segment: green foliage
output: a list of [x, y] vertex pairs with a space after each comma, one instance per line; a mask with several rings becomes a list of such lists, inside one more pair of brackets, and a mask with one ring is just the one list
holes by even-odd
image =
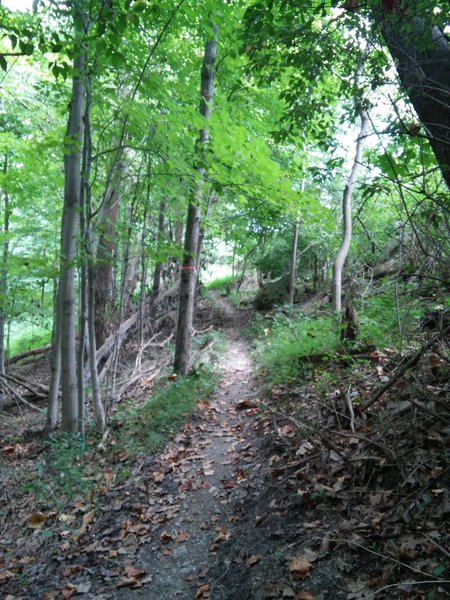
[[22, 352], [43, 346], [51, 342], [51, 323], [49, 319], [42, 319], [41, 322], [35, 323], [25, 322], [12, 324], [10, 336], [9, 351], [10, 356], [13, 356]]
[[260, 319], [256, 325], [261, 335], [256, 345], [256, 354], [259, 365], [265, 374], [267, 383], [272, 384], [287, 382], [295, 380], [299, 374], [300, 368], [298, 357], [321, 352], [333, 352], [339, 344], [339, 334], [331, 316], [311, 317], [300, 314], [292, 313], [288, 314], [276, 313], [269, 324], [266, 319]]
[[89, 455], [92, 451], [86, 444], [83, 438], [70, 436], [65, 433], [51, 438], [48, 443], [47, 449], [42, 460], [36, 462], [36, 470], [28, 481], [23, 484], [23, 492], [31, 495], [34, 499], [35, 505], [47, 506], [56, 509], [77, 498], [86, 498], [87, 494], [93, 489], [98, 471], [98, 463], [89, 460]]
[[361, 306], [359, 310], [360, 332], [361, 339], [380, 348], [391, 346], [399, 348], [405, 340], [416, 334], [419, 319], [423, 311], [418, 301], [408, 299], [408, 303], [396, 305], [394, 290], [392, 284], [387, 286], [386, 293], [370, 297]]
[[186, 420], [196, 409], [197, 401], [207, 399], [213, 392], [218, 380], [218, 373], [199, 367], [186, 377], [167, 382], [155, 389], [151, 397], [145, 404], [136, 408], [130, 405], [123, 407], [119, 406], [112, 418], [112, 424], [116, 446], [122, 448], [130, 457], [154, 452], [181, 427]]
[[231, 284], [233, 281], [233, 277], [231, 274], [221, 277], [219, 277], [206, 284], [207, 285], [205, 287], [209, 290], [221, 290], [225, 289], [227, 285]]

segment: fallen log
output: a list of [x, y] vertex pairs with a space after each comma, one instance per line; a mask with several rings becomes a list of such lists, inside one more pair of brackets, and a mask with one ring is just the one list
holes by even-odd
[[26, 351], [18, 354], [8, 359], [8, 365], [14, 364], [24, 359], [31, 357], [39, 356], [39, 355], [47, 353], [51, 350], [51, 344], [49, 344], [44, 346]]
[[298, 356], [298, 362], [301, 364], [305, 363], [316, 364], [320, 364], [326, 362], [338, 362], [342, 364], [348, 364], [356, 360], [371, 360], [371, 353], [375, 351], [377, 347], [369, 345], [362, 348], [355, 348], [333, 352], [323, 352], [315, 354]]

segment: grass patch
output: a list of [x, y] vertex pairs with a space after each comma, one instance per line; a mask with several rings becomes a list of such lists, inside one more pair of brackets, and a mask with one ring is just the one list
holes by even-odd
[[18, 476], [16, 482], [21, 491], [20, 495], [33, 507], [44, 512], [49, 509], [61, 511], [78, 499], [95, 503], [100, 501], [112, 480], [122, 481], [131, 476], [134, 460], [139, 456], [152, 454], [177, 432], [196, 409], [198, 400], [205, 400], [212, 394], [219, 379], [219, 374], [198, 367], [190, 376], [156, 386], [151, 398], [141, 406], [119, 405], [109, 422], [110, 434], [106, 442], [107, 452], [100, 452], [97, 447], [101, 436], [93, 429], [89, 428], [87, 439], [62, 433], [54, 436], [47, 443], [46, 449], [33, 464], [32, 468]]
[[198, 400], [210, 397], [214, 390], [219, 378], [218, 374], [201, 366], [188, 376], [164, 384], [156, 388], [151, 398], [144, 404], [138, 407], [128, 406], [118, 408], [112, 423], [116, 448], [122, 448], [130, 456], [153, 453], [179, 430], [196, 408]]
[[206, 284], [206, 289], [211, 290], [216, 290], [225, 289], [227, 285], [234, 283], [232, 282], [237, 282], [241, 276], [243, 275], [239, 274], [234, 277], [230, 274], [225, 276], [217, 278]]

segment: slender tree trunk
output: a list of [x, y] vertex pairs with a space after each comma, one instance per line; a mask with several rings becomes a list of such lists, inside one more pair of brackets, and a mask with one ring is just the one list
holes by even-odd
[[50, 433], [56, 430], [58, 426], [58, 402], [61, 373], [61, 304], [59, 300], [59, 294], [57, 282], [55, 280], [54, 285], [54, 315], [52, 337], [52, 345], [50, 363], [51, 376], [50, 381], [48, 400], [46, 424], [46, 432]]
[[196, 256], [196, 261], [195, 265], [197, 274], [197, 282], [199, 277], [201, 266], [201, 258], [203, 247], [204, 240], [206, 232], [206, 221], [209, 216], [211, 209], [213, 205], [217, 200], [216, 196], [212, 191], [209, 195], [208, 201], [205, 209], [202, 221], [204, 223], [200, 225]]
[[[180, 290], [174, 366], [174, 371], [182, 376], [186, 375], [189, 367], [190, 346], [192, 331], [196, 277], [196, 253], [198, 252], [201, 211], [201, 205], [203, 201], [203, 194], [202, 190], [205, 173], [205, 168], [202, 164], [205, 159], [205, 152], [209, 136], [209, 130], [205, 127], [200, 131], [196, 146], [197, 166], [196, 165], [197, 181], [189, 202], [187, 215], [183, 263], [181, 267]], [[213, 39], [206, 42], [201, 73], [201, 89], [200, 114], [207, 120], [211, 115], [214, 90], [214, 70], [217, 48], [217, 28], [213, 26]]]
[[[95, 297], [94, 280], [96, 272], [94, 268], [95, 258], [97, 252], [95, 235], [93, 235], [91, 187], [90, 185], [92, 148], [90, 115], [91, 99], [91, 90], [90, 79], [86, 76], [86, 102], [84, 139], [82, 196], [83, 200], [80, 214], [84, 215], [82, 237], [84, 244], [83, 260], [85, 305], [86, 316], [84, 322], [84, 330], [87, 338], [88, 360], [91, 379], [93, 408], [96, 425], [98, 430], [103, 433], [106, 428], [106, 420], [104, 408], [102, 402], [98, 373], [97, 369], [96, 352], [97, 345], [96, 341], [95, 320], [96, 315], [95, 306]], [[79, 365], [79, 372], [81, 376], [80, 385], [84, 385], [84, 350]], [[86, 344], [81, 342], [81, 329], [80, 331], [80, 344], [84, 348]], [[84, 396], [82, 408], [84, 409]]]
[[[3, 196], [4, 200], [3, 211], [3, 236], [4, 234], [2, 261], [0, 273], [0, 375], [5, 375], [5, 331], [6, 309], [6, 305], [8, 290], [8, 269], [9, 247], [9, 231], [10, 213], [11, 211], [9, 193], [4, 189]], [[6, 176], [8, 169], [8, 156], [5, 154], [4, 161], [3, 174]]]
[[358, 137], [356, 143], [356, 153], [351, 173], [344, 191], [342, 205], [344, 230], [341, 245], [333, 267], [332, 297], [333, 309], [340, 314], [342, 307], [342, 272], [348, 253], [351, 241], [352, 231], [351, 201], [353, 192], [361, 166], [363, 148], [365, 135], [369, 125], [369, 117], [367, 111], [361, 109], [360, 113], [361, 125]]
[[63, 214], [61, 236], [61, 247], [59, 289], [59, 298], [61, 314], [61, 377], [62, 399], [62, 430], [73, 434], [79, 429], [77, 393], [76, 334], [76, 315], [75, 268], [77, 245], [77, 235], [79, 219], [81, 184], [81, 148], [83, 139], [84, 85], [83, 81], [86, 63], [86, 54], [82, 46], [83, 31], [80, 31], [80, 18], [83, 8], [83, 3], [74, 1], [72, 5], [75, 31], [74, 58], [74, 72], [68, 122], [65, 139], [64, 170], [65, 181]]
[[291, 250], [291, 255], [289, 277], [289, 284], [288, 303], [292, 306], [294, 305], [294, 301], [296, 286], [297, 264], [297, 249], [298, 245], [299, 223], [298, 218], [295, 222], [294, 227], [293, 238]]
[[155, 266], [153, 278], [153, 282], [152, 291], [153, 295], [157, 296], [159, 292], [161, 283], [161, 276], [163, 268], [162, 260], [161, 262], [160, 258], [161, 252], [161, 247], [164, 236], [165, 218], [165, 213], [166, 203], [162, 201], [159, 207], [158, 225], [157, 240], [157, 248], [158, 260]]
[[[184, 228], [182, 220], [177, 220], [175, 224], [175, 243], [177, 247], [181, 249], [183, 245], [183, 234]], [[177, 257], [176, 262], [176, 270], [174, 279], [174, 283], [180, 279], [181, 274], [179, 262]]]

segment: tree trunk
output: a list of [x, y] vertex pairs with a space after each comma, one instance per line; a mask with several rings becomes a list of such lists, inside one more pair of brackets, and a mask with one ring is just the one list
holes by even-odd
[[291, 253], [290, 270], [289, 277], [289, 282], [288, 303], [292, 306], [294, 305], [295, 289], [296, 289], [297, 255], [298, 238], [299, 228], [299, 222], [297, 219], [294, 226], [292, 246]]
[[103, 198], [97, 222], [98, 240], [96, 251], [96, 267], [94, 275], [94, 289], [96, 313], [95, 325], [96, 337], [98, 345], [102, 345], [110, 333], [110, 327], [113, 310], [114, 290], [114, 259], [116, 229], [119, 211], [120, 200], [119, 191], [126, 167], [123, 157], [124, 150], [120, 147], [111, 167], [111, 172]]
[[342, 288], [342, 272], [348, 253], [351, 241], [352, 229], [351, 200], [353, 192], [361, 166], [362, 155], [365, 135], [369, 124], [369, 118], [368, 114], [365, 110], [361, 110], [360, 115], [361, 125], [356, 144], [356, 153], [351, 173], [344, 191], [342, 204], [344, 228], [341, 246], [335, 261], [333, 269], [332, 296], [333, 308], [337, 313], [341, 314], [342, 304], [341, 296]]
[[450, 189], [450, 42], [438, 26], [429, 24], [422, 17], [409, 14], [405, 11], [396, 10], [394, 3], [389, 9], [384, 4], [376, 18], [396, 66], [401, 81], [425, 130], [425, 134], [429, 140], [447, 185]]
[[61, 247], [59, 289], [59, 298], [61, 314], [61, 377], [62, 399], [62, 430], [73, 434], [79, 430], [78, 416], [76, 362], [76, 310], [75, 287], [75, 267], [77, 244], [77, 235], [80, 205], [81, 179], [81, 149], [83, 138], [84, 87], [83, 79], [86, 65], [86, 55], [82, 45], [82, 37], [84, 32], [79, 30], [82, 2], [72, 2], [75, 33], [74, 54], [74, 72], [68, 122], [65, 139], [64, 156], [64, 201], [61, 234]]
[[[180, 292], [174, 364], [174, 371], [182, 376], [186, 375], [189, 367], [189, 359], [193, 317], [196, 276], [196, 255], [198, 251], [201, 211], [201, 205], [204, 199], [202, 190], [205, 173], [204, 163], [209, 134], [209, 130], [205, 127], [200, 131], [196, 146], [197, 167], [196, 165], [197, 180], [189, 202], [187, 215], [183, 263], [181, 267]], [[213, 26], [213, 39], [206, 42], [201, 73], [201, 87], [200, 114], [207, 120], [211, 115], [214, 90], [214, 68], [217, 49], [217, 27]]]
[[59, 300], [59, 293], [56, 281], [54, 283], [54, 315], [52, 337], [52, 342], [50, 364], [51, 375], [48, 398], [46, 425], [46, 429], [47, 433], [51, 433], [57, 429], [58, 425], [58, 401], [61, 373], [61, 304]]
[[[2, 261], [0, 273], [0, 376], [5, 375], [5, 332], [6, 306], [8, 290], [8, 269], [9, 247], [9, 231], [10, 211], [11, 213], [9, 194], [7, 190], [3, 190], [4, 201], [3, 212], [3, 237], [4, 235]], [[8, 156], [5, 154], [4, 161], [3, 174], [6, 176], [8, 169]]]
[[161, 247], [164, 235], [165, 219], [165, 211], [166, 205], [164, 201], [161, 201], [159, 208], [158, 224], [157, 241], [157, 256], [158, 256], [154, 271], [153, 280], [152, 291], [153, 295], [157, 296], [159, 292], [161, 283], [161, 277], [163, 266], [161, 259]]

